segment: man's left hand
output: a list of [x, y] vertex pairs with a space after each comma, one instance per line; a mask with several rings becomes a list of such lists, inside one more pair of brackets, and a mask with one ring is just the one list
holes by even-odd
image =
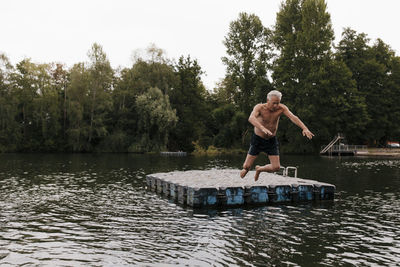
[[314, 135], [310, 130], [306, 129], [305, 128], [302, 132], [303, 136], [305, 136], [309, 139], [311, 140]]

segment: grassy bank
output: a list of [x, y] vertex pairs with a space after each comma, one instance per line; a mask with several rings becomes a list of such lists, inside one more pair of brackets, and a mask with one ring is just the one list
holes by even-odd
[[219, 148], [212, 146], [210, 146], [206, 149], [201, 147], [197, 145], [195, 145], [195, 149], [191, 154], [191, 155], [200, 156], [208, 155], [207, 156], [226, 155], [243, 154], [247, 153], [247, 151], [243, 149], [233, 149]]

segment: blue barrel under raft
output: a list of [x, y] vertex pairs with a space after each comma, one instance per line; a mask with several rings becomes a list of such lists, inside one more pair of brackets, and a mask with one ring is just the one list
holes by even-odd
[[146, 176], [147, 189], [169, 198], [183, 205], [187, 205], [194, 208], [213, 207], [223, 207], [247, 205], [265, 205], [271, 203], [286, 203], [291, 202], [314, 201], [333, 200], [336, 189], [334, 185], [313, 180], [292, 177], [270, 173], [261, 173], [258, 182], [254, 181], [255, 172], [251, 170], [243, 180], [239, 175], [239, 170], [233, 169], [213, 169], [211, 170], [202, 170], [180, 171], [150, 174]]

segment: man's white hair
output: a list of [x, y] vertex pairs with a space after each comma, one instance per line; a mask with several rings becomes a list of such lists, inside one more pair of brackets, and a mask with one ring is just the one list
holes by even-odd
[[271, 96], [275, 96], [279, 98], [280, 101], [282, 97], [282, 93], [281, 92], [276, 90], [273, 90], [271, 91], [267, 94], [267, 99], [269, 100], [273, 97]]

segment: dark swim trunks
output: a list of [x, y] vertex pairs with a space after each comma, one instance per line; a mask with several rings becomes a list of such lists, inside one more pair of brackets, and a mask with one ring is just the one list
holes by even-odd
[[267, 139], [265, 139], [253, 133], [250, 144], [250, 148], [249, 149], [248, 154], [255, 156], [259, 154], [260, 152], [264, 152], [268, 155], [279, 155], [279, 144], [277, 139], [275, 135], [274, 137]]

